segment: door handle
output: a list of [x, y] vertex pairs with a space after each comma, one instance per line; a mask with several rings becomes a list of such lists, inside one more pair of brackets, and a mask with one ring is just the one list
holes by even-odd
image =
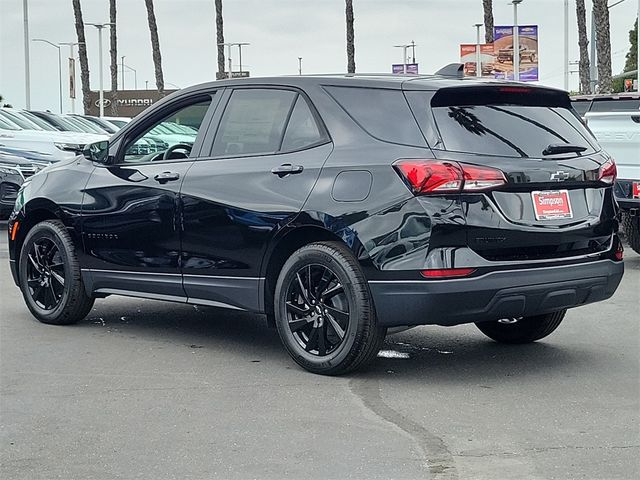
[[179, 173], [173, 172], [163, 172], [154, 176], [154, 180], [155, 180], [161, 184], [164, 184], [170, 181], [175, 181], [179, 179], [180, 177]]
[[303, 172], [303, 166], [300, 165], [284, 164], [279, 166], [272, 169], [271, 172], [272, 173], [279, 176], [281, 178], [287, 175], [292, 174], [298, 174]]

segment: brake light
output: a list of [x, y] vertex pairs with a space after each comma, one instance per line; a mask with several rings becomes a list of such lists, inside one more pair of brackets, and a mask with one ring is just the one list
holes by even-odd
[[451, 162], [432, 160], [400, 160], [394, 164], [397, 169], [408, 182], [415, 194], [436, 193], [451, 193], [459, 192], [463, 182], [462, 172], [456, 162]]
[[424, 159], [405, 159], [395, 162], [394, 166], [410, 186], [414, 194], [449, 193], [458, 193], [462, 191], [480, 191], [500, 186], [507, 183], [506, 177], [502, 171], [489, 167], [465, 164], [454, 162]]
[[617, 168], [614, 161], [611, 157], [599, 168], [598, 179], [603, 182], [609, 184], [613, 184], [617, 176]]
[[483, 167], [472, 165], [461, 164], [464, 176], [464, 191], [475, 191], [498, 187], [507, 183], [504, 173], [500, 170], [488, 167]]
[[436, 278], [459, 277], [465, 277], [470, 275], [477, 270], [473, 268], [451, 268], [449, 269], [430, 269], [420, 271], [421, 275], [427, 278]]

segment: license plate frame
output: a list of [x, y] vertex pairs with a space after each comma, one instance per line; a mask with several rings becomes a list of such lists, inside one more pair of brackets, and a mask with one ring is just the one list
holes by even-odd
[[570, 200], [569, 191], [565, 189], [563, 190], [552, 190], [532, 191], [531, 193], [534, 212], [536, 220], [541, 221], [573, 219], [573, 213]]

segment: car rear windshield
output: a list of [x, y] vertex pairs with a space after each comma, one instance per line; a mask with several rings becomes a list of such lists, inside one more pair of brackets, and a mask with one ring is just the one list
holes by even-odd
[[628, 111], [640, 111], [640, 98], [628, 98], [622, 97], [617, 99], [594, 99], [591, 107], [590, 112], [605, 112]]
[[[543, 153], [550, 145], [565, 144], [586, 148], [580, 154], [589, 154], [597, 150], [596, 142], [572, 109], [568, 96], [559, 92], [528, 88], [493, 87], [489, 89], [464, 87], [459, 89], [446, 89], [431, 96], [422, 92], [406, 92], [413, 109], [431, 108], [439, 132], [446, 150], [460, 152], [502, 156], [540, 158], [544, 157]], [[416, 113], [416, 118], [425, 117]]]

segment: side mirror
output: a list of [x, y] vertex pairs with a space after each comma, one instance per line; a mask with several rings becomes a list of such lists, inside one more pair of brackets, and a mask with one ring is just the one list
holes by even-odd
[[109, 158], [108, 154], [109, 150], [109, 142], [105, 140], [106, 141], [101, 141], [87, 144], [82, 152], [83, 156], [90, 161], [103, 164], [107, 164]]

